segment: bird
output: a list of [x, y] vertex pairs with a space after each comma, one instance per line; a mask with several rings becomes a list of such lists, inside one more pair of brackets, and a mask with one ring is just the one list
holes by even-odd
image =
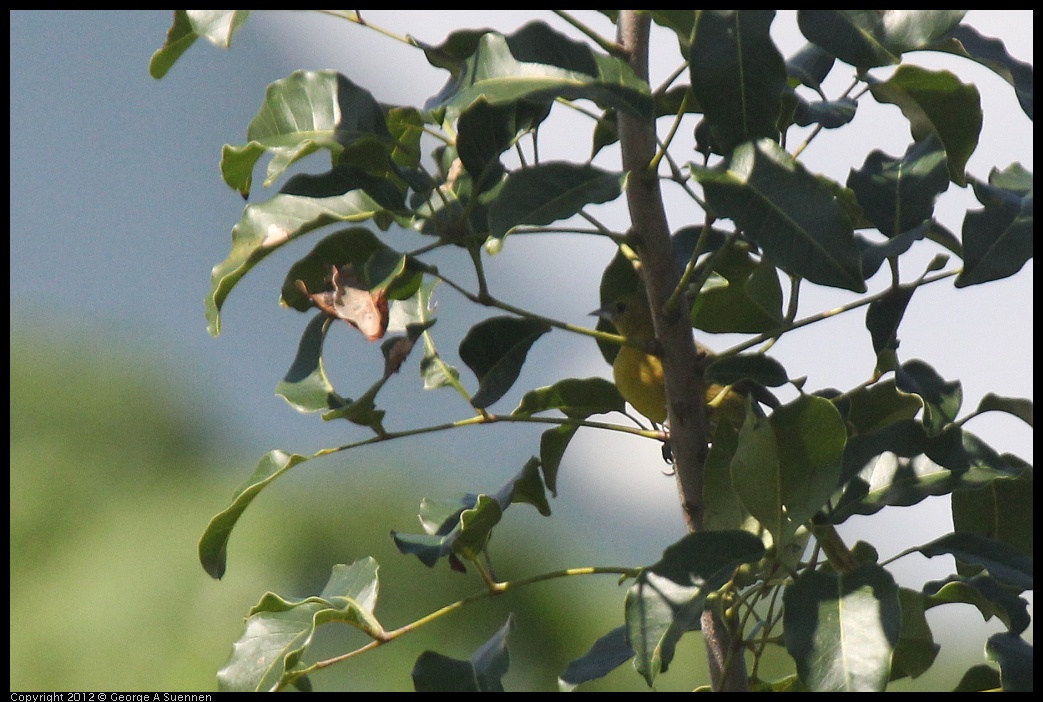
[[[650, 307], [642, 290], [636, 290], [621, 296], [591, 313], [612, 324], [628, 342], [620, 346], [613, 362], [613, 378], [620, 394], [635, 410], [656, 424], [662, 425], [666, 423], [668, 413], [662, 360], [654, 352], [656, 341]], [[736, 427], [741, 426], [745, 415], [745, 394], [734, 387], [708, 382], [705, 394], [705, 400], [710, 411], [710, 424], [716, 424], [723, 416], [735, 420]], [[697, 351], [704, 361], [712, 360], [715, 352], [696, 340]]]

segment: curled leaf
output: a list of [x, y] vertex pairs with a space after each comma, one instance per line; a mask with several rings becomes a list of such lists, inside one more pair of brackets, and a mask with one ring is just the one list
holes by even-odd
[[297, 288], [311, 299], [315, 305], [329, 316], [344, 320], [359, 330], [368, 340], [373, 341], [383, 337], [387, 329], [389, 314], [386, 289], [370, 291], [360, 282], [351, 265], [340, 266], [331, 266], [331, 274], [327, 279], [325, 287], [321, 292], [313, 293], [308, 291], [305, 283], [298, 279], [296, 283]]

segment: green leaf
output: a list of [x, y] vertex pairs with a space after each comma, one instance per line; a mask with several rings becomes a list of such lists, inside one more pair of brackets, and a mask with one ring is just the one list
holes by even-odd
[[902, 618], [899, 638], [892, 655], [890, 681], [906, 677], [916, 678], [928, 670], [934, 662], [941, 648], [935, 641], [926, 617], [925, 597], [922, 593], [904, 588], [899, 588], [899, 597]]
[[958, 381], [946, 381], [927, 363], [918, 359], [914, 359], [898, 366], [895, 373], [897, 388], [905, 392], [918, 395], [924, 402], [924, 424], [930, 434], [936, 434], [955, 419], [962, 404], [962, 384]]
[[731, 464], [732, 483], [744, 506], [771, 534], [776, 545], [780, 548], [787, 544], [801, 526], [822, 508], [838, 484], [847, 433], [843, 420], [833, 403], [822, 398], [805, 395], [777, 409], [766, 420], [749, 416], [740, 431], [738, 447]]
[[1003, 692], [1032, 692], [1034, 684], [1033, 661], [1033, 647], [1019, 636], [1005, 632], [996, 634], [988, 638], [986, 645], [986, 654], [989, 659], [997, 662], [1000, 666], [1000, 673]]
[[[405, 264], [404, 257], [388, 247], [369, 230], [363, 227], [352, 227], [337, 231], [323, 238], [303, 257], [291, 265], [281, 285], [280, 304], [304, 312], [316, 307], [311, 298], [297, 286], [297, 280], [301, 281], [309, 292], [319, 292], [326, 287], [333, 267], [351, 266], [360, 284], [372, 290], [387, 290], [392, 282], [404, 272]], [[392, 261], [392, 271], [369, 265], [379, 261]]]
[[774, 10], [698, 10], [692, 36], [689, 67], [692, 91], [701, 106], [712, 135], [714, 151], [726, 156], [740, 143], [765, 138], [776, 141], [780, 138], [778, 125], [781, 108], [781, 97], [786, 85], [785, 63], [770, 36], [770, 27], [775, 15]]
[[216, 46], [229, 49], [233, 35], [249, 16], [249, 10], [175, 10], [173, 23], [168, 32], [163, 46], [154, 53], [150, 61], [149, 68], [150, 75], [156, 79], [163, 78], [184, 52], [201, 36]]
[[521, 225], [544, 226], [575, 215], [588, 205], [608, 202], [620, 197], [624, 176], [588, 165], [563, 162], [548, 162], [515, 171], [509, 174], [503, 186], [489, 206], [489, 236], [501, 240], [515, 227]]
[[786, 60], [786, 73], [799, 84], [804, 85], [814, 90], [825, 100], [825, 95], [822, 91], [821, 85], [835, 64], [835, 56], [814, 44], [808, 43], [796, 53]]
[[207, 573], [217, 580], [225, 573], [227, 557], [227, 545], [232, 530], [240, 516], [259, 493], [277, 478], [295, 466], [312, 458], [296, 454], [289, 454], [276, 450], [268, 453], [262, 458], [254, 472], [246, 482], [237, 489], [229, 506], [210, 520], [199, 542], [198, 549], [200, 561]]
[[569, 443], [578, 430], [578, 425], [560, 425], [547, 430], [541, 435], [540, 446], [540, 458], [545, 484], [552, 495], [557, 496], [556, 480], [561, 461]]
[[708, 204], [715, 214], [732, 219], [743, 232], [761, 246], [773, 263], [790, 273], [819, 284], [861, 292], [866, 290], [857, 247], [849, 219], [830, 191], [778, 145], [767, 140], [739, 145], [734, 152], [726, 170], [703, 168], [691, 163], [694, 178], [703, 186]]
[[909, 551], [918, 551], [929, 558], [940, 555], [950, 555], [961, 561], [985, 568], [993, 578], [1019, 591], [1033, 589], [1033, 560], [1031, 555], [1002, 542], [975, 533], [957, 533], [953, 532]]
[[898, 328], [904, 316], [906, 309], [917, 286], [913, 285], [907, 286], [898, 285], [888, 289], [884, 296], [873, 301], [867, 308], [865, 325], [871, 336], [874, 351], [878, 356], [882, 353], [889, 352], [894, 353], [897, 349], [899, 344], [898, 335]]
[[909, 146], [902, 158], [894, 158], [877, 149], [871, 152], [859, 170], [851, 169], [846, 185], [854, 192], [865, 215], [885, 236], [892, 237], [919, 225], [933, 216], [935, 200], [949, 185], [946, 155], [939, 141], [933, 134]]
[[287, 243], [308, 232], [338, 221], [358, 222], [375, 217], [385, 211], [384, 207], [362, 190], [353, 190], [342, 195], [323, 198], [315, 198], [284, 194], [277, 194], [266, 202], [246, 207], [239, 222], [232, 230], [232, 246], [228, 257], [214, 267], [211, 276], [211, 291], [206, 300], [206, 313], [209, 331], [214, 337], [220, 334], [220, 311], [228, 295], [242, 277], [267, 256]]
[[894, 380], [885, 380], [866, 387], [860, 387], [847, 394], [848, 406], [845, 418], [855, 429], [855, 436], [870, 434], [883, 429], [900, 420], [912, 420], [921, 409], [922, 403], [916, 396], [899, 391]]
[[375, 639], [383, 638], [384, 632], [374, 614], [379, 586], [377, 571], [379, 567], [374, 559], [367, 557], [351, 564], [334, 566], [329, 580], [320, 596], [293, 600], [269, 592], [250, 610], [242, 637], [234, 644], [231, 658], [218, 673], [219, 690], [224, 691], [268, 691], [276, 687], [283, 687], [297, 677], [293, 673], [311, 644], [316, 630], [321, 625], [333, 622], [344, 623], [359, 629]]
[[949, 71], [933, 71], [911, 65], [901, 65], [888, 81], [870, 84], [870, 89], [877, 102], [896, 104], [909, 122], [913, 139], [918, 142], [932, 135], [936, 136], [944, 148], [948, 160], [949, 178], [961, 187], [966, 184], [965, 166], [977, 145], [982, 126], [982, 113], [979, 93], [975, 85], [963, 83]]
[[620, 626], [599, 638], [583, 656], [570, 662], [558, 679], [558, 683], [560, 691], [571, 691], [580, 684], [603, 677], [633, 657], [635, 653], [627, 641], [627, 631], [625, 626]]
[[860, 69], [900, 63], [902, 53], [925, 47], [946, 34], [962, 20], [967, 10], [799, 10], [798, 25], [805, 37], [841, 60]]
[[981, 488], [1000, 478], [1011, 478], [1020, 475], [1027, 467], [1022, 463], [1014, 463], [998, 454], [974, 435], [955, 426], [935, 437], [928, 437], [921, 423], [913, 420], [899, 420], [879, 431], [849, 439], [845, 452], [843, 474], [840, 484], [844, 486], [842, 494], [834, 500], [834, 508], [829, 512], [830, 522], [837, 525], [853, 514], [871, 515], [886, 506], [909, 506], [931, 496], [948, 494], [956, 490], [971, 490]]
[[264, 185], [269, 186], [293, 163], [320, 149], [329, 149], [333, 164], [358, 166], [363, 170], [385, 171], [392, 142], [383, 111], [370, 93], [335, 71], [296, 71], [288, 77], [268, 85], [264, 102], [247, 129], [248, 145], [225, 148], [222, 159], [222, 171], [228, 184], [246, 197], [250, 192], [253, 165], [264, 152], [272, 153]]
[[487, 641], [467, 660], [458, 660], [429, 650], [422, 653], [417, 660], [411, 674], [416, 692], [504, 692], [502, 680], [509, 667], [509, 654], [507, 640], [515, 625], [513, 613], [502, 628]]
[[759, 560], [764, 554], [764, 546], [757, 537], [742, 531], [692, 532], [665, 549], [661, 560], [642, 571], [627, 593], [625, 604], [627, 642], [636, 654], [635, 666], [651, 688], [660, 672], [666, 672], [673, 658], [677, 642], [685, 632], [697, 627], [707, 596], [725, 584], [739, 566]]
[[341, 405], [344, 401], [335, 395], [333, 387], [325, 373], [322, 360], [322, 349], [330, 317], [320, 313], [309, 322], [301, 338], [295, 359], [284, 377], [276, 387], [276, 394], [282, 397], [296, 410], [303, 413], [327, 410]]
[[1032, 176], [1018, 164], [1013, 164], [1003, 171], [991, 170], [988, 184], [972, 181], [976, 196], [985, 207], [981, 210], [967, 211], [962, 228], [964, 267], [956, 281], [956, 286], [961, 287], [1004, 278], [1016, 274], [1033, 255], [1033, 209]]
[[622, 109], [647, 118], [652, 114], [652, 100], [648, 84], [638, 78], [623, 60], [594, 52], [585, 44], [571, 40], [541, 22], [531, 22], [509, 36], [490, 31], [453, 35], [455, 51], [423, 46], [430, 62], [438, 67], [448, 67], [452, 75], [446, 86], [428, 101], [424, 108], [431, 110], [443, 110], [450, 121], [481, 96], [492, 105], [520, 102], [549, 102], [559, 97], [571, 100], [588, 99], [604, 109], [613, 108]]
[[487, 408], [503, 396], [511, 387], [520, 373], [529, 349], [543, 335], [550, 331], [550, 327], [539, 321], [506, 316], [500, 316], [483, 320], [472, 327], [460, 344], [459, 353], [460, 357], [479, 379], [480, 385], [471, 402], [474, 407], [481, 409]]
[[1013, 633], [1020, 634], [1031, 625], [1031, 618], [1028, 611], [1028, 601], [1010, 588], [989, 575], [979, 574], [972, 577], [953, 575], [942, 581], [929, 582], [925, 584], [923, 590], [931, 607], [943, 604], [955, 603], [970, 604], [978, 609], [986, 622], [996, 615]]
[[814, 125], [818, 125], [825, 129], [834, 129], [844, 126], [852, 121], [857, 110], [857, 103], [854, 99], [845, 97], [837, 100], [825, 100], [814, 102], [808, 102], [796, 94], [796, 105], [792, 118], [794, 123], [803, 127]]
[[[957, 490], [952, 493], [951, 504], [954, 530], [961, 533], [975, 533], [1004, 543], [1028, 554], [1033, 554], [1033, 522], [1025, 517], [1034, 513], [1033, 472], [1027, 464], [1021, 464], [1022, 470], [1020, 475], [1010, 478], [999, 478], [977, 490]], [[1012, 465], [1020, 463], [1015, 457], [1007, 455], [1002, 458]], [[968, 573], [961, 566], [960, 573]]]
[[1020, 105], [1030, 120], [1033, 118], [1033, 65], [1019, 61], [1008, 54], [1002, 41], [984, 36], [968, 25], [961, 24], [940, 41], [928, 47], [933, 50], [944, 51], [971, 59], [989, 68], [1013, 86]]
[[694, 299], [690, 314], [692, 326], [711, 333], [760, 333], [776, 329], [781, 325], [783, 319], [781, 287], [776, 267], [766, 258], [754, 259], [749, 252], [736, 247], [729, 247], [716, 258], [713, 269], [727, 281], [727, 285], [705, 286]]
[[788, 376], [783, 366], [776, 360], [760, 353], [753, 354], [737, 354], [716, 360], [707, 367], [705, 373], [706, 380], [724, 385], [731, 385], [747, 379], [769, 387], [780, 387], [788, 382]]
[[541, 412], [558, 409], [568, 417], [576, 419], [584, 419], [592, 415], [624, 411], [625, 404], [614, 383], [599, 377], [582, 379], [567, 378], [549, 386], [530, 391], [524, 396], [516, 409], [512, 412], [512, 416], [528, 417]]
[[850, 573], [838, 574], [809, 571], [802, 573], [784, 592], [784, 635], [786, 648], [795, 661], [801, 679], [812, 692], [864, 691], [879, 692], [884, 690], [889, 679], [892, 654], [899, 640], [902, 616], [899, 600], [899, 589], [889, 572], [877, 565], [867, 564]]
[[999, 689], [1001, 684], [998, 671], [984, 664], [973, 666], [966, 671], [960, 681], [954, 689], [953, 692], [978, 692], [993, 691]]
[[426, 534], [403, 534], [391, 531], [394, 542], [401, 553], [414, 555], [428, 567], [432, 567], [442, 558], [452, 554], [472, 561], [484, 548], [493, 528], [500, 520], [504, 511], [512, 504], [521, 503], [534, 505], [543, 516], [549, 516], [551, 512], [540, 477], [538, 459], [531, 458], [517, 475], [493, 495], [469, 493], [451, 501], [433, 501], [425, 498], [421, 505], [419, 518]]

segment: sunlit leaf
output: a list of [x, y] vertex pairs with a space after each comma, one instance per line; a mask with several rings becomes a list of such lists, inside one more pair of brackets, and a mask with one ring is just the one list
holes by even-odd
[[854, 572], [842, 574], [804, 571], [784, 593], [784, 633], [786, 649], [794, 659], [801, 679], [811, 691], [822, 692], [863, 691], [883, 692], [889, 679], [892, 654], [898, 642], [902, 616], [899, 601], [899, 590], [892, 576], [882, 567], [866, 563]]
[[805, 37], [841, 60], [861, 69], [900, 63], [902, 53], [926, 47], [946, 34], [962, 20], [967, 10], [799, 10], [798, 25]]
[[621, 59], [594, 52], [588, 45], [568, 38], [541, 22], [531, 22], [509, 36], [487, 30], [462, 36], [454, 52], [425, 47], [429, 60], [435, 65], [449, 68], [452, 74], [448, 83], [424, 105], [427, 110], [444, 110], [450, 120], [480, 97], [495, 105], [522, 101], [547, 102], [559, 97], [572, 100], [589, 99], [603, 108], [619, 108], [647, 117], [652, 113], [652, 100], [648, 85], [636, 77], [628, 65]]
[[228, 48], [235, 32], [246, 20], [249, 15], [249, 10], [175, 10], [173, 23], [168, 32], [163, 46], [153, 54], [149, 66], [149, 71], [152, 77], [158, 79], [163, 78], [181, 55], [201, 36], [217, 47]]
[[313, 640], [316, 629], [325, 624], [335, 622], [348, 624], [375, 638], [383, 637], [383, 630], [374, 613], [379, 585], [377, 576], [378, 564], [371, 558], [364, 558], [352, 564], [334, 566], [329, 580], [320, 596], [301, 599], [286, 599], [269, 591], [249, 612], [242, 637], [234, 644], [231, 658], [217, 674], [220, 691], [265, 691], [287, 684]]
[[947, 159], [950, 179], [961, 186], [966, 184], [965, 169], [967, 162], [977, 146], [983, 120], [979, 93], [975, 85], [962, 82], [950, 71], [933, 71], [905, 63], [897, 69], [890, 79], [884, 82], [870, 83], [871, 92], [878, 102], [896, 104], [909, 122], [912, 136], [915, 141], [921, 141], [932, 135], [936, 136], [944, 148]]
[[206, 572], [216, 579], [220, 579], [225, 573], [227, 557], [227, 546], [232, 530], [239, 518], [253, 500], [260, 492], [277, 478], [295, 466], [311, 458], [295, 454], [289, 454], [276, 450], [268, 453], [261, 460], [252, 476], [241, 486], [237, 489], [230, 505], [211, 519], [200, 540], [198, 547], [199, 558]]

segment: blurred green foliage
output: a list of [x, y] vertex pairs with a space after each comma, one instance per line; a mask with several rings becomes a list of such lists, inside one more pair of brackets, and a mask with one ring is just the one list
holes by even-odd
[[[266, 589], [290, 596], [317, 595], [334, 564], [373, 555], [381, 565], [381, 602], [375, 611], [387, 628], [402, 626], [483, 587], [476, 575], [452, 573], [443, 563], [433, 571], [395, 550], [387, 529], [417, 531], [416, 510], [422, 497], [443, 497], [424, 476], [421, 444], [403, 445], [401, 453], [373, 452], [311, 463], [261, 500], [230, 543], [229, 572], [221, 582], [210, 580], [197, 562], [196, 543], [207, 521], [222, 507], [257, 458], [236, 454], [232, 448], [238, 426], [220, 415], [213, 398], [191, 397], [165, 362], [125, 342], [26, 332], [13, 321], [11, 348], [11, 660], [11, 690], [215, 690], [215, 676], [241, 632], [243, 617]], [[392, 644], [313, 676], [316, 690], [409, 690], [413, 661], [426, 648], [464, 659], [515, 612], [519, 624], [510, 641], [512, 662], [507, 689], [555, 690], [557, 674], [619, 620], [624, 592], [612, 576], [557, 579], [463, 609]], [[571, 544], [565, 523], [516, 508], [490, 547], [497, 573], [504, 579], [518, 578], [596, 558], [594, 545]], [[310, 659], [338, 655], [366, 642], [354, 629], [321, 630]], [[641, 689], [644, 684], [624, 667], [590, 689]], [[687, 690], [697, 682], [680, 667], [661, 682]]]

